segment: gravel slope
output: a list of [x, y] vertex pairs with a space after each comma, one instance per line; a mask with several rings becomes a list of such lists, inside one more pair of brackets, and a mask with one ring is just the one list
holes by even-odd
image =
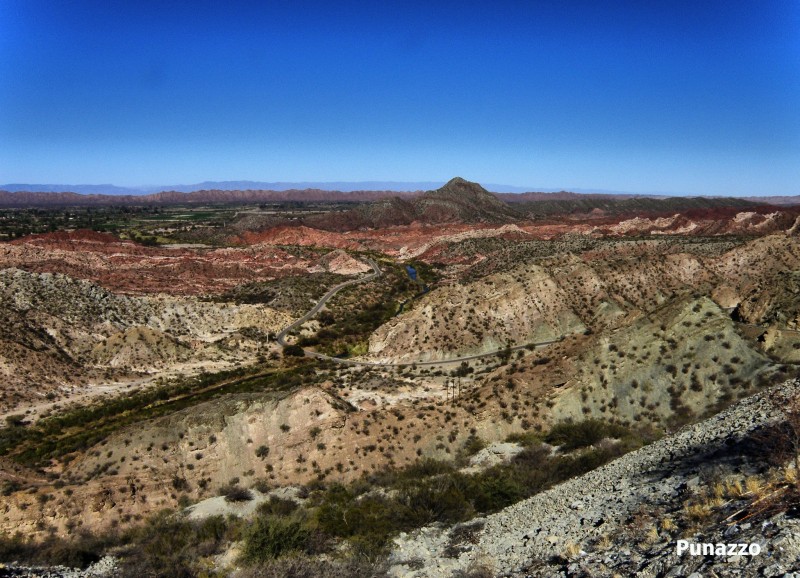
[[[770, 390], [750, 397], [713, 417], [620, 458], [611, 463], [480, 520], [485, 525], [454, 553], [448, 546], [450, 529], [429, 527], [398, 538], [390, 558], [392, 576], [441, 577], [482, 565], [499, 575], [571, 576], [606, 575], [605, 571], [580, 569], [593, 561], [587, 553], [585, 563], [559, 564], [552, 558], [563, 553], [568, 544], [586, 545], [617, 530], [640, 508], [673, 510], [681, 504], [687, 488], [696, 487], [712, 469], [746, 469], [747, 456], [738, 443], [750, 432], [776, 418], [776, 413], [769, 402]], [[771, 535], [775, 540], [762, 540], [765, 554], [754, 559], [752, 573], [734, 575], [782, 576], [794, 566], [800, 552], [800, 525], [785, 518]], [[624, 560], [625, 552], [604, 562], [603, 568], [626, 567], [619, 575], [664, 576], [683, 576], [681, 572], [669, 574], [667, 568], [678, 567], [674, 542], [654, 546], [651, 554], [637, 561]], [[776, 387], [785, 391], [800, 391], [800, 381], [790, 381]], [[776, 573], [759, 573], [770, 564], [778, 564]], [[761, 534], [755, 533], [750, 539], [758, 539]]]

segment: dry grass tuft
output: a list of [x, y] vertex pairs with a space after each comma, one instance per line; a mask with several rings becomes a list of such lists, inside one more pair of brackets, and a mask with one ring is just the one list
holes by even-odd
[[658, 530], [654, 525], [648, 531], [645, 537], [644, 542], [646, 544], [653, 544], [659, 541], [660, 537]]
[[676, 530], [678, 526], [673, 519], [669, 517], [666, 517], [661, 520], [661, 528], [666, 531], [669, 532]]
[[781, 481], [785, 483], [793, 485], [797, 485], [800, 480], [798, 477], [798, 470], [792, 466], [788, 466], [782, 469], [782, 477]]
[[725, 482], [726, 490], [726, 494], [734, 498], [741, 498], [746, 495], [746, 491], [743, 486], [739, 479], [730, 479]]
[[694, 504], [689, 504], [684, 507], [684, 513], [686, 518], [691, 522], [698, 523], [707, 521], [711, 515], [711, 507], [706, 503], [696, 503]]
[[612, 546], [612, 542], [608, 534], [603, 534], [598, 540], [595, 545], [596, 549], [602, 551], [608, 550]]
[[564, 550], [562, 554], [564, 558], [568, 560], [572, 560], [576, 558], [580, 555], [581, 551], [580, 545], [572, 542], [568, 542], [565, 546]]
[[750, 476], [745, 479], [744, 487], [747, 493], [759, 498], [764, 496], [769, 490], [769, 486], [758, 476]]

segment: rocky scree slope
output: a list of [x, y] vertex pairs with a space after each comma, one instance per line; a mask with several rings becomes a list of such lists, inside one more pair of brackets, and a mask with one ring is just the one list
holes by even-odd
[[[694, 537], [695, 541], [759, 542], [764, 554], [750, 559], [678, 558], [674, 550], [677, 537], [662, 529], [651, 543], [637, 547], [625, 528], [637, 514], [657, 512], [664, 517], [678, 518], [693, 490], [712, 474], [742, 472], [763, 464], [764, 456], [746, 452], [749, 435], [780, 417], [772, 401], [775, 391], [765, 391], [744, 400], [717, 415], [624, 456], [585, 475], [573, 479], [497, 513], [468, 523], [471, 527], [428, 527], [396, 539], [391, 557], [392, 575], [421, 578], [446, 577], [478, 567], [488, 567], [493, 575], [550, 577], [561, 576], [688, 576], [696, 569], [718, 576], [783, 576], [785, 572], [800, 569], [800, 520], [780, 515], [757, 527], [740, 526], [732, 529], [716, 528]], [[800, 383], [790, 380], [776, 389], [784, 394], [800, 394]], [[561, 557], [571, 544], [573, 552], [571, 561]]]

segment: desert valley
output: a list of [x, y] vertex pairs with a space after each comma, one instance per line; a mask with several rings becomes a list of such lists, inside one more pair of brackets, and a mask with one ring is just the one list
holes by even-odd
[[[130, 576], [690, 576], [790, 576], [800, 553], [799, 486], [796, 460], [800, 441], [800, 206], [795, 199], [689, 198], [552, 193], [498, 194], [456, 177], [439, 189], [418, 193], [290, 191], [161, 193], [134, 198], [83, 196], [83, 205], [59, 193], [0, 193], [0, 410], [6, 425], [0, 431], [0, 561], [16, 563], [8, 575], [25, 575], [22, 566], [71, 566]], [[675, 558], [676, 539], [721, 542], [761, 540], [765, 555], [730, 559]]]

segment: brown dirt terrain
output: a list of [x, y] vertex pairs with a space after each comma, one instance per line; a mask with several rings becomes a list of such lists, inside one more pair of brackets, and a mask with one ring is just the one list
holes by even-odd
[[454, 221], [432, 225], [421, 222], [371, 229], [357, 229], [334, 231], [313, 228], [307, 225], [293, 226], [284, 225], [261, 231], [243, 232], [230, 237], [231, 243], [244, 245], [263, 244], [333, 247], [345, 249], [377, 251], [398, 258], [418, 257], [442, 247], [472, 237], [494, 237], [524, 240], [552, 240], [568, 235], [582, 235], [592, 238], [617, 237], [664, 236], [758, 236], [784, 231], [793, 231], [800, 209], [794, 207], [779, 209], [770, 207], [767, 209], [740, 211], [735, 208], [696, 210], [681, 214], [603, 215], [591, 214], [563, 216], [530, 222], [520, 221], [512, 224], [466, 223]]
[[[367, 269], [347, 251], [366, 250], [437, 265], [443, 280], [370, 335], [370, 358], [390, 361], [446, 358], [564, 337], [559, 343], [497, 355], [446, 369], [329, 367], [318, 365], [291, 389], [261, 393], [230, 393], [117, 429], [96, 445], [44, 464], [39, 472], [0, 461], [0, 477], [25, 482], [4, 498], [0, 529], [38, 536], [130, 524], [157, 510], [214, 496], [235, 477], [244, 486], [352, 481], [364, 474], [412, 464], [422, 456], [452, 461], [472, 435], [493, 443], [513, 434], [541, 432], [560, 420], [593, 417], [627, 424], [671, 428], [715, 411], [788, 373], [785, 364], [797, 362], [799, 243], [796, 210], [722, 208], [667, 214], [607, 215], [601, 211], [514, 223], [502, 222], [499, 205], [488, 222], [463, 223], [469, 205], [445, 196], [435, 202], [437, 225], [416, 222], [373, 229], [336, 222], [335, 232], [297, 225], [231, 234], [232, 248], [150, 248], [96, 233], [76, 232], [36, 236], [0, 246], [0, 371], [9, 385], [2, 400], [9, 407], [122, 374], [151, 373], [154, 377], [185, 366], [235, 367], [253, 363], [262, 353], [263, 335], [280, 329], [316, 294], [284, 281], [300, 276], [314, 286], [323, 274], [355, 275]], [[370, 297], [358, 286], [340, 297], [336, 314], [353, 313]], [[391, 222], [379, 209], [363, 222]], [[282, 371], [293, 366], [276, 361], [269, 370]], [[385, 210], [408, 210], [386, 200]]]
[[146, 247], [132, 242], [122, 241], [111, 235], [86, 231], [33, 235], [0, 246], [0, 268], [16, 267], [34, 272], [57, 272], [81, 279], [91, 280], [113, 291], [134, 294], [163, 293], [175, 295], [193, 295], [220, 293], [247, 282], [268, 280], [291, 275], [306, 274], [311, 267], [319, 267], [320, 255], [310, 251], [296, 255], [278, 247], [259, 244], [241, 248], [192, 248]]

